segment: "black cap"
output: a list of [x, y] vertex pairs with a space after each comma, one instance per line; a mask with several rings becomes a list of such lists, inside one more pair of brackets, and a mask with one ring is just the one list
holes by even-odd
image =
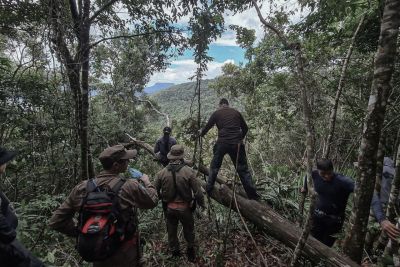
[[0, 165], [2, 165], [12, 160], [17, 154], [17, 152], [13, 151], [8, 151], [4, 148], [1, 148], [0, 146]]

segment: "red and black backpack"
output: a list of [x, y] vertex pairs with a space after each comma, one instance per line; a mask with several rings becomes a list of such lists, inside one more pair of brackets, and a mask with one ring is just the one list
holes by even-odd
[[83, 200], [79, 214], [78, 229], [78, 234], [76, 247], [81, 257], [86, 261], [90, 262], [97, 261], [101, 261], [111, 256], [120, 246], [124, 239], [125, 223], [121, 215], [121, 210], [118, 199], [118, 195], [122, 187], [126, 180], [121, 178], [112, 189], [107, 185], [99, 186], [95, 183], [95, 179], [91, 179], [87, 182], [86, 195]]

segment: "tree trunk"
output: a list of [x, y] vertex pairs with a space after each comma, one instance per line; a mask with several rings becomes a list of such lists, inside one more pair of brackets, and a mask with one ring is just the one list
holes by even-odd
[[89, 152], [88, 129], [89, 95], [89, 56], [90, 52], [89, 43], [90, 23], [89, 19], [90, 13], [90, 0], [85, 0], [83, 7], [83, 15], [81, 24], [80, 29], [80, 37], [79, 52], [79, 61], [81, 65], [81, 94], [82, 96], [80, 125], [81, 127], [81, 166], [82, 180], [85, 180], [89, 178]]
[[90, 45], [90, 29], [91, 25], [90, 16], [90, 0], [83, 1], [83, 5], [79, 5], [81, 17], [77, 16], [78, 11], [75, 5], [69, 6], [70, 10], [70, 14], [74, 22], [75, 31], [77, 43], [75, 56], [73, 56], [66, 40], [71, 37], [66, 36], [63, 23], [68, 23], [64, 16], [68, 16], [68, 12], [62, 11], [66, 8], [63, 2], [51, 0], [49, 4], [51, 13], [52, 41], [62, 62], [66, 69], [71, 91], [73, 92], [76, 127], [80, 139], [81, 161], [81, 179], [85, 180], [94, 175], [93, 165], [89, 156], [90, 150], [88, 136], [89, 127], [88, 123], [89, 103], [89, 67]]
[[[377, 164], [375, 182], [375, 190], [378, 194], [380, 196], [381, 185], [382, 177], [383, 166], [384, 154], [384, 134], [381, 134], [381, 136], [379, 142], [377, 154]], [[364, 246], [365, 250], [368, 254], [372, 252], [372, 250], [374, 243], [376, 239], [379, 235], [379, 230], [378, 232], [376, 228], [371, 228], [367, 231], [366, 235], [365, 242]], [[370, 221], [374, 221], [375, 219], [373, 212], [370, 209], [369, 220]], [[384, 247], [387, 242], [387, 239], [386, 241], [383, 245]]]
[[358, 176], [354, 199], [354, 207], [350, 221], [350, 225], [344, 243], [344, 251], [348, 255], [356, 262], [360, 262], [362, 257], [364, 242], [367, 226], [370, 207], [375, 181], [378, 144], [385, 115], [387, 102], [391, 87], [390, 83], [396, 54], [396, 45], [400, 21], [400, 0], [386, 0], [381, 27], [378, 50], [375, 59], [375, 66], [373, 82], [366, 116], [364, 124], [364, 128], [358, 160]]
[[377, 155], [377, 165], [376, 170], [375, 185], [375, 189], [378, 193], [380, 196], [382, 178], [383, 166], [384, 157], [385, 153], [384, 147], [385, 137], [383, 133], [382, 133], [379, 140]]
[[334, 103], [331, 110], [330, 115], [330, 120], [328, 134], [323, 151], [323, 158], [329, 158], [330, 150], [335, 130], [337, 114], [337, 110], [339, 105], [339, 101], [343, 90], [345, 78], [346, 78], [346, 74], [349, 62], [352, 54], [355, 41], [357, 35], [365, 18], [365, 14], [363, 14], [353, 35], [351, 41], [350, 45], [347, 51], [346, 57], [342, 67], [341, 73], [335, 97]]

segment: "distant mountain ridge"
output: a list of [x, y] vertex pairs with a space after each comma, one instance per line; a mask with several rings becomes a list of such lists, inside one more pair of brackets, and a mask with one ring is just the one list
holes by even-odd
[[[171, 119], [179, 121], [187, 117], [192, 113], [192, 115], [196, 116], [198, 107], [197, 96], [195, 96], [195, 90], [196, 82], [190, 82], [186, 83], [174, 85], [151, 95], [150, 98], [154, 100], [159, 106], [162, 112], [166, 112], [170, 115]], [[201, 92], [201, 113], [203, 120], [207, 119], [212, 112], [216, 110], [220, 98], [223, 97], [230, 99], [228, 95], [220, 95], [213, 89], [208, 87], [214, 80], [202, 80], [200, 92]], [[242, 111], [243, 107], [237, 100], [232, 100], [232, 106]]]
[[153, 94], [168, 88], [176, 84], [172, 83], [155, 83], [155, 84], [149, 87], [146, 87], [144, 90], [145, 93], [149, 94]]

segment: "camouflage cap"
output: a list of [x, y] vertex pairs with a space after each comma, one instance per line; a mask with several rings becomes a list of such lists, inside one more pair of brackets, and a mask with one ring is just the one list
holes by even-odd
[[172, 146], [170, 151], [167, 155], [167, 157], [169, 160], [182, 159], [184, 158], [184, 147], [181, 145], [177, 144]]
[[122, 145], [114, 145], [103, 150], [99, 156], [100, 161], [101, 160], [106, 159], [112, 159], [113, 161], [117, 161], [123, 159], [132, 159], [136, 157], [137, 155], [137, 150], [133, 149], [134, 150], [128, 150]]

